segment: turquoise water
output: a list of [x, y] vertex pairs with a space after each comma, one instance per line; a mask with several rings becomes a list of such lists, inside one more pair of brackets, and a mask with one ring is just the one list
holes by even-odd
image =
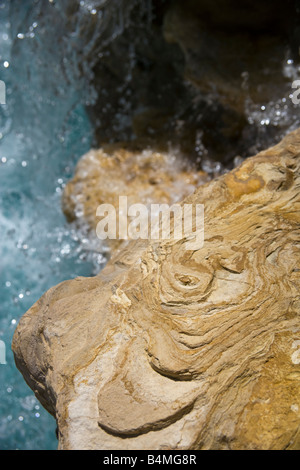
[[0, 106], [0, 341], [6, 345], [6, 365], [0, 363], [0, 449], [56, 449], [55, 421], [40, 405], [15, 366], [11, 345], [13, 334], [19, 319], [47, 289], [66, 279], [96, 274], [106, 263], [105, 255], [94, 249], [91, 241], [86, 238], [82, 227], [80, 232], [66, 222], [61, 210], [61, 196], [65, 183], [72, 176], [77, 160], [95, 144], [93, 139], [94, 129], [84, 109], [95, 102], [97, 94], [92, 84], [94, 63], [102, 46], [106, 46], [121, 34], [128, 22], [128, 15], [136, 1], [118, 0], [0, 0], [0, 79], [6, 84], [6, 104]]
[[11, 341], [17, 322], [30, 306], [50, 287], [64, 280], [81, 275], [90, 275], [101, 268], [103, 257], [84, 248], [75, 229], [67, 225], [60, 208], [60, 199], [65, 182], [71, 175], [78, 158], [91, 147], [93, 132], [84, 107], [87, 100], [91, 100], [92, 89], [87, 93], [86, 83], [78, 74], [78, 65], [81, 59], [76, 56], [76, 48], [68, 56], [72, 63], [65, 64], [66, 50], [57, 42], [62, 40], [55, 32], [56, 28], [63, 27], [66, 20], [62, 15], [54, 21], [55, 28], [46, 28], [41, 19], [41, 8], [46, 15], [58, 16], [54, 5], [47, 1], [21, 1], [0, 1], [0, 79], [6, 83], [6, 105], [0, 107], [0, 340], [6, 344], [6, 365], [0, 364], [0, 449], [54, 449], [58, 446], [55, 434], [56, 423], [54, 419], [43, 409], [15, 367], [11, 346]]

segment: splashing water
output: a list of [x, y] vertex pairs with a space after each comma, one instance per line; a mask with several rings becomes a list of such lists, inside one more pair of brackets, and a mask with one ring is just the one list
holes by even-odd
[[[72, 2], [61, 2], [59, 11], [53, 1], [39, 2], [29, 0], [20, 2], [6, 1], [0, 3], [0, 78], [6, 83], [6, 106], [0, 106], [0, 225], [1, 229], [0, 280], [1, 299], [0, 310], [0, 340], [6, 344], [6, 365], [0, 365], [0, 449], [53, 449], [57, 447], [55, 432], [55, 421], [39, 404], [16, 369], [10, 348], [13, 332], [20, 317], [50, 287], [64, 280], [81, 275], [90, 275], [99, 270], [105, 261], [104, 255], [94, 251], [86, 239], [80, 240], [77, 232], [67, 224], [61, 210], [60, 198], [65, 182], [71, 175], [78, 158], [91, 148], [93, 132], [84, 106], [93, 100], [94, 90], [88, 86], [91, 76], [91, 68], [87, 66], [90, 51], [95, 41], [94, 37], [83, 37], [82, 31], [89, 30], [90, 21], [96, 22], [95, 30], [100, 27], [107, 42], [110, 28], [116, 33], [116, 26], [106, 13], [105, 5], [115, 1], [80, 2], [80, 9], [72, 12]], [[53, 23], [53, 28], [47, 28], [47, 22]], [[64, 29], [64, 35], [57, 34]]]

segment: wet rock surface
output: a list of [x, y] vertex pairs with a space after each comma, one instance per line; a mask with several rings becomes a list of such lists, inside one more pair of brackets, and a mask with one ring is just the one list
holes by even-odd
[[280, 144], [248, 159], [237, 169], [199, 187], [185, 202], [205, 205], [205, 239], [203, 248], [191, 251], [185, 249], [186, 239], [156, 242], [140, 241], [132, 242], [114, 256], [104, 270], [97, 277], [72, 279], [50, 289], [22, 318], [14, 335], [13, 348], [17, 365], [27, 382], [41, 402], [57, 419], [60, 449], [299, 449], [300, 365], [300, 280], [299, 276], [300, 254], [300, 129], [286, 136]]
[[96, 136], [99, 145], [111, 141], [144, 139], [145, 143], [151, 145], [159, 143], [163, 151], [168, 150], [168, 145], [177, 146], [187, 159], [198, 162], [199, 168], [205, 169], [207, 162], [217, 162], [232, 168], [234, 158], [238, 155], [244, 157], [250, 156], [280, 140], [297, 121], [299, 114], [288, 97], [291, 92], [291, 85], [299, 65], [299, 42], [297, 38], [297, 2], [291, 1], [286, 4], [277, 1], [271, 5], [219, 0], [215, 2], [189, 0], [185, 2], [176, 1], [153, 1], [150, 14], [138, 15], [139, 9], [132, 9], [132, 24], [111, 44], [102, 50], [100, 57], [94, 67], [94, 87], [99, 91], [97, 100], [89, 109], [92, 119], [96, 124]]

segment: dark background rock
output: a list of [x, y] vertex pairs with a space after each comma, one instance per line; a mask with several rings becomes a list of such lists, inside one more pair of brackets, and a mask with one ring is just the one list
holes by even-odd
[[235, 155], [248, 156], [280, 139], [287, 130], [290, 123], [283, 122], [279, 125], [260, 126], [249, 122], [246, 110], [249, 102], [259, 109], [261, 105], [278, 100], [283, 96], [288, 97], [291, 90], [291, 79], [283, 75], [283, 66], [288, 56], [298, 61], [297, 40], [297, 25], [299, 21], [296, 2], [292, 0], [283, 3], [279, 1], [254, 3], [247, 0], [241, 2], [220, 0], [215, 2], [190, 0], [184, 2], [155, 0], [150, 11], [141, 9], [142, 2], [136, 2], [136, 6], [132, 8], [128, 26], [118, 38], [102, 50], [94, 69], [95, 78], [94, 82], [98, 97], [95, 104], [89, 108], [92, 120], [96, 122], [97, 144], [121, 140], [139, 140], [163, 150], [170, 146], [178, 146], [182, 152], [197, 161], [207, 158], [221, 162], [230, 167]]
[[[188, 1], [170, 0], [94, 0], [92, 4], [97, 14], [91, 14], [87, 3], [83, 5], [77, 0], [36, 4], [36, 17], [40, 31], [39, 41], [15, 41], [13, 52], [18, 53], [18, 48], [26, 48], [28, 63], [40, 54], [40, 50], [60, 48], [64, 61], [53, 68], [50, 86], [54, 88], [53, 93], [60, 97], [59, 83], [62, 74], [70, 83], [70, 88], [75, 88], [83, 99], [95, 132], [95, 147], [122, 141], [134, 141], [145, 147], [150, 146], [162, 151], [176, 148], [203, 168], [209, 161], [213, 171], [214, 161], [223, 163], [226, 168], [230, 168], [236, 156], [246, 157], [278, 141], [288, 131], [299, 126], [299, 113], [289, 98], [291, 87], [299, 62], [300, 25], [299, 0], [254, 3], [247, 0]], [[17, 35], [21, 23], [24, 30], [31, 27], [30, 11], [27, 16], [19, 9], [17, 1], [11, 1], [11, 8], [14, 13], [13, 37]], [[28, 112], [34, 112], [38, 105], [32, 98], [32, 90], [24, 88], [22, 99], [28, 104]], [[54, 37], [48, 32], [47, 24], [54, 20], [67, 39], [63, 41], [60, 36]], [[270, 107], [264, 114], [270, 121], [269, 125], [261, 124], [261, 105]], [[16, 64], [16, 72], [25, 79], [31, 72], [30, 67], [23, 71]], [[287, 74], [283, 71], [288, 59], [293, 60], [292, 70]], [[278, 119], [269, 118], [276, 113], [277, 103], [282, 114]]]

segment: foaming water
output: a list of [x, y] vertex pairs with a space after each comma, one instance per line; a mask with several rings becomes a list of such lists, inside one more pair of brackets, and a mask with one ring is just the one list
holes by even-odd
[[[105, 260], [104, 255], [93, 251], [89, 243], [75, 230], [67, 224], [61, 210], [61, 196], [66, 180], [70, 179], [76, 160], [92, 146], [92, 128], [84, 108], [86, 101], [92, 99], [93, 90], [86, 91], [85, 83], [78, 71], [84, 63], [71, 46], [68, 54], [67, 38], [60, 38], [61, 46], [55, 43], [58, 36], [55, 27], [63, 27], [66, 20], [62, 17], [52, 30], [47, 29], [40, 15], [43, 2], [24, 1], [21, 8], [19, 2], [1, 2], [0, 36], [1, 48], [0, 67], [1, 79], [5, 81], [7, 90], [6, 105], [0, 107], [0, 217], [1, 237], [0, 260], [0, 338], [6, 345], [6, 365], [0, 365], [0, 449], [53, 449], [57, 447], [55, 432], [55, 421], [40, 405], [16, 368], [10, 346], [14, 330], [19, 319], [32, 304], [50, 287], [64, 280], [81, 275], [89, 276], [100, 270]], [[55, 8], [50, 2], [46, 9]], [[52, 18], [57, 12], [49, 13]], [[73, 62], [66, 65], [65, 60]]]

